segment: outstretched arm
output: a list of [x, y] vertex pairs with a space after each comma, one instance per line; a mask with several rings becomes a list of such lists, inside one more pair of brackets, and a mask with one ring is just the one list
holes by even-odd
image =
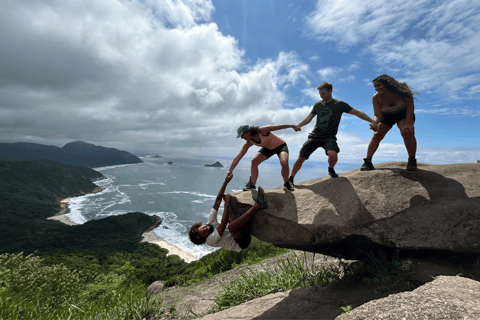
[[233, 160], [228, 172], [227, 173], [227, 177], [229, 177], [231, 179], [233, 176], [233, 171], [243, 157], [246, 153], [250, 147], [252, 145], [248, 142], [246, 142], [243, 146], [241, 150]]
[[353, 109], [349, 112], [347, 113], [352, 114], [370, 123], [371, 125], [371, 129], [374, 130], [376, 130], [373, 128], [376, 128], [375, 121], [366, 114], [363, 112], [354, 108], [351, 108]]
[[216, 200], [213, 207], [217, 212], [221, 204], [223, 197], [225, 193], [226, 187], [231, 180], [232, 178], [227, 176], [225, 179], [225, 180], [217, 195]]
[[308, 113], [310, 114], [306, 117], [299, 123], [295, 126], [294, 130], [297, 131], [301, 131], [301, 127], [306, 125], [311, 122], [311, 121], [315, 116], [314, 114], [310, 113]]
[[289, 128], [293, 128], [293, 129], [297, 126], [288, 124], [283, 124], [281, 125], [269, 125], [258, 128], [260, 132], [261, 133], [265, 135], [269, 132], [272, 131], [280, 130]]

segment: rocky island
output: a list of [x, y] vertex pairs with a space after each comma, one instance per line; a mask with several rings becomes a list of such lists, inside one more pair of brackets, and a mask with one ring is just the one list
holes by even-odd
[[203, 166], [208, 167], [224, 167], [221, 163], [217, 161], [218, 162], [216, 162], [213, 164], [206, 164]]

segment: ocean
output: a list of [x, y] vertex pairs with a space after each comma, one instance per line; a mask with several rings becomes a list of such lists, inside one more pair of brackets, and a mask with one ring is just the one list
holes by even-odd
[[[224, 180], [232, 159], [225, 159], [188, 156], [170, 156], [162, 155], [162, 157], [145, 156], [141, 157], [144, 163], [139, 164], [94, 168], [108, 178], [95, 183], [100, 186], [104, 186], [104, 190], [98, 193], [72, 198], [68, 204], [69, 210], [67, 217], [75, 223], [82, 224], [88, 221], [131, 212], [142, 212], [149, 215], [155, 215], [162, 218], [162, 224], [154, 230], [156, 235], [181, 249], [194, 255], [199, 258], [218, 249], [204, 245], [196, 246], [189, 241], [187, 232], [192, 224], [200, 221], [205, 223], [215, 200], [217, 194]], [[259, 178], [256, 184], [266, 190], [283, 185], [278, 158], [274, 157], [259, 165]], [[303, 181], [319, 178], [327, 175], [327, 162], [306, 161], [295, 178], [295, 183]], [[250, 177], [250, 160], [244, 158], [234, 170], [234, 177], [227, 187], [226, 193], [241, 191]], [[343, 164], [338, 163], [336, 167], [337, 173], [345, 172], [359, 167], [359, 165]], [[224, 167], [205, 167], [205, 164], [214, 164], [218, 160]], [[219, 221], [223, 210], [223, 202], [219, 212]], [[295, 159], [290, 160], [290, 170]]]

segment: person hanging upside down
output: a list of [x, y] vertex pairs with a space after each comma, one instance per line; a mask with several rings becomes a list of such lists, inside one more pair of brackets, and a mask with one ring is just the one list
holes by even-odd
[[[251, 217], [260, 209], [267, 208], [267, 204], [264, 191], [261, 187], [258, 187], [258, 193], [253, 206], [245, 203], [239, 203], [236, 197], [230, 194], [224, 195], [227, 184], [231, 181], [232, 177], [227, 176], [218, 194], [206, 224], [199, 222], [192, 225], [189, 231], [189, 238], [194, 244], [199, 245], [206, 244], [213, 247], [222, 247], [228, 250], [239, 251], [248, 247], [251, 241], [252, 226], [251, 221]], [[223, 198], [225, 201], [224, 212], [220, 223], [217, 219], [218, 211], [221, 204]], [[234, 212], [242, 213], [239, 218], [235, 218]]]

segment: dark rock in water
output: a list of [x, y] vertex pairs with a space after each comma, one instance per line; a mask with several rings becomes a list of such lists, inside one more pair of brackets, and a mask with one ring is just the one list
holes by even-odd
[[203, 166], [208, 167], [224, 167], [221, 163], [217, 161], [218, 162], [216, 162], [213, 164], [206, 164]]
[[80, 141], [76, 141], [67, 144], [61, 148], [54, 146], [49, 146], [40, 144], [19, 142], [21, 143], [0, 143], [0, 159], [9, 160], [50, 160], [73, 166], [83, 166], [91, 168], [116, 165], [141, 163], [143, 162], [140, 158], [126, 151], [98, 146]]
[[154, 158], [163, 158], [161, 156], [157, 154], [158, 155], [151, 156]]
[[[361, 171], [357, 169], [341, 174], [336, 180], [326, 177], [295, 184], [295, 191], [286, 193], [280, 186], [266, 191], [267, 209], [261, 210], [253, 216], [253, 235], [263, 241], [269, 242], [280, 247], [291, 248], [320, 253], [341, 258], [367, 260], [366, 254], [373, 248], [378, 248], [389, 254], [399, 249], [403, 255], [454, 257], [459, 256], [474, 259], [480, 257], [480, 171], [475, 163], [466, 164], [433, 165], [419, 164], [419, 171], [406, 171], [404, 161], [375, 164], [376, 171]], [[240, 201], [252, 204], [257, 191], [235, 193]]]
[[166, 164], [173, 164], [173, 162], [169, 162]]

